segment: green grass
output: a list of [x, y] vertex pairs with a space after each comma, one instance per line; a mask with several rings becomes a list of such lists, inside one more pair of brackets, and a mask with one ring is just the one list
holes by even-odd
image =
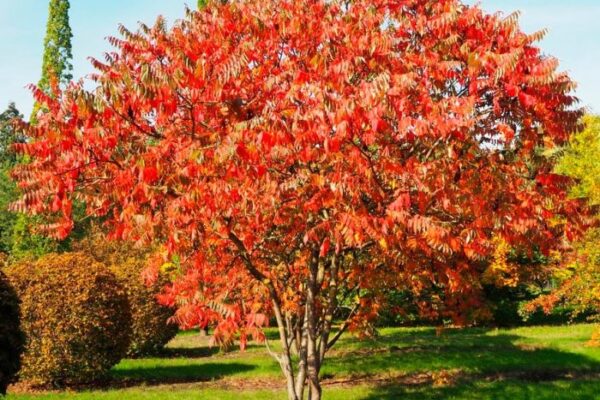
[[[600, 399], [599, 382], [590, 380], [584, 381], [562, 381], [535, 383], [509, 381], [469, 384], [449, 388], [437, 389], [426, 388], [408, 389], [400, 387], [386, 387], [376, 388], [365, 386], [349, 388], [334, 389], [326, 388], [324, 396], [325, 400], [371, 400], [382, 399], [427, 400], [457, 399], [464, 400], [574, 400], [578, 399], [591, 400]], [[165, 390], [160, 388], [139, 388], [124, 390], [117, 390], [106, 392], [94, 392], [39, 396], [9, 396], [9, 399], [18, 399], [52, 400], [56, 399], [99, 400], [124, 400], [133, 399], [156, 400], [204, 399], [217, 400], [248, 400], [285, 399], [285, 393], [281, 391], [264, 390], [260, 391], [253, 390], [249, 391], [221, 390], [212, 389], [194, 390], [187, 389], [175, 391]]]
[[[376, 340], [360, 340], [348, 335], [341, 340], [323, 368], [323, 375], [331, 383], [324, 386], [325, 399], [474, 399], [516, 400], [521, 399], [600, 399], [600, 349], [584, 346], [595, 327], [586, 324], [557, 327], [541, 327], [493, 330], [479, 329], [447, 330], [439, 337], [432, 328], [385, 328]], [[206, 339], [189, 333], [182, 333], [170, 344], [162, 357], [124, 360], [111, 371], [113, 386], [98, 390], [50, 393], [33, 395], [10, 394], [8, 400], [68, 400], [191, 399], [271, 399], [286, 398], [277, 384], [281, 379], [279, 367], [265, 352], [261, 346], [252, 346], [245, 352], [221, 353], [206, 346]]]

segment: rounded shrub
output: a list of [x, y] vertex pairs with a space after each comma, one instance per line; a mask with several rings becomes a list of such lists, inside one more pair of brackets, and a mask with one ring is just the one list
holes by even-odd
[[19, 378], [32, 386], [66, 386], [91, 383], [103, 378], [110, 369], [124, 357], [129, 345], [131, 333], [131, 317], [127, 295], [123, 287], [109, 269], [89, 256], [82, 253], [49, 254], [34, 262], [16, 264], [7, 269], [7, 274], [21, 301], [21, 324], [26, 340]]
[[174, 338], [178, 331], [177, 325], [168, 322], [174, 311], [157, 303], [156, 295], [161, 291], [163, 285], [159, 282], [151, 286], [146, 286], [140, 277], [145, 266], [143, 260], [129, 258], [119, 263], [111, 265], [111, 269], [125, 288], [129, 297], [132, 317], [132, 340], [129, 348], [128, 355], [134, 357], [151, 354], [157, 354], [170, 340]]
[[129, 243], [106, 240], [97, 232], [75, 245], [77, 249], [91, 255], [96, 261], [101, 262], [108, 266], [124, 287], [128, 295], [131, 309], [132, 321], [132, 337], [128, 355], [132, 357], [136, 357], [158, 353], [177, 333], [178, 329], [177, 325], [167, 322], [173, 314], [173, 310], [158, 303], [156, 298], [167, 282], [165, 278], [161, 277], [152, 285], [147, 285], [142, 278], [149, 252], [148, 248], [138, 248]]
[[4, 273], [0, 270], [0, 395], [5, 394], [8, 385], [14, 378], [19, 369], [20, 362], [20, 358], [23, 348], [23, 337], [20, 326], [20, 317], [18, 297]]

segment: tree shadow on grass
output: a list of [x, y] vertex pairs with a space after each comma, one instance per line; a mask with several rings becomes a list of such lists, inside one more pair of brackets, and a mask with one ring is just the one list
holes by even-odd
[[[581, 354], [573, 353], [550, 347], [540, 347], [519, 344], [520, 335], [500, 334], [484, 329], [450, 330], [440, 336], [436, 336], [434, 328], [415, 331], [400, 331], [394, 332], [377, 341], [365, 341], [355, 344], [350, 352], [342, 352], [331, 358], [324, 368], [324, 373], [334, 375], [342, 371], [359, 376], [366, 371], [372, 374], [404, 375], [402, 378], [388, 380], [375, 389], [374, 393], [364, 399], [445, 399], [449, 398], [464, 399], [530, 400], [571, 399], [597, 399], [600, 392], [600, 361]], [[452, 376], [449, 382], [442, 383], [442, 387], [436, 387], [436, 375], [449, 371]], [[429, 374], [430, 379], [411, 382], [410, 375]]]
[[431, 400], [443, 400], [447, 399], [464, 400], [589, 400], [598, 399], [600, 395], [600, 381], [596, 379], [583, 379], [581, 380], [565, 380], [545, 382], [525, 382], [518, 380], [506, 380], [491, 382], [475, 382], [440, 388], [429, 386], [414, 387], [410, 388], [391, 384], [377, 388], [369, 395], [361, 400], [382, 400], [389, 399], [418, 400], [426, 399]]
[[211, 347], [177, 347], [165, 348], [159, 351], [156, 355], [156, 357], [168, 359], [181, 358], [200, 358], [213, 356], [220, 353], [220, 349], [215, 346]]
[[[228, 376], [246, 372], [257, 367], [250, 364], [238, 363], [203, 363], [178, 365], [144, 364], [145, 361], [154, 361], [158, 359], [130, 359], [125, 361], [127, 366], [120, 365], [110, 371], [109, 375], [92, 382], [68, 387], [69, 391], [75, 392], [102, 391], [135, 387], [145, 387], [174, 384], [199, 383], [217, 381]], [[19, 386], [17, 392], [26, 393], [33, 392], [42, 393], [53, 388], [32, 386], [25, 382], [20, 382], [15, 386]]]
[[361, 348], [384, 347], [392, 345], [410, 346], [427, 345], [437, 345], [446, 343], [459, 345], [464, 344], [470, 345], [475, 344], [489, 345], [489, 335], [485, 334], [492, 331], [487, 328], [449, 328], [442, 331], [442, 334], [438, 335], [435, 328], [427, 327], [417, 328], [403, 329], [388, 331], [389, 328], [382, 328], [384, 334], [372, 339], [357, 340], [351, 336], [347, 335], [340, 340], [340, 343], [344, 342], [354, 348]]
[[256, 368], [254, 365], [242, 363], [204, 363], [180, 365], [133, 365], [126, 368], [118, 368], [111, 371], [111, 379], [108, 385], [112, 388], [116, 387], [147, 386], [151, 386], [167, 384], [204, 382], [218, 380], [225, 377], [249, 371]]
[[352, 346], [350, 351], [342, 351], [329, 358], [324, 367], [325, 374], [335, 375], [342, 372], [353, 374], [397, 372], [408, 373], [447, 370], [459, 370], [469, 373], [492, 373], [510, 371], [518, 371], [549, 370], [600, 371], [600, 363], [596, 360], [580, 355], [546, 347], [535, 347], [516, 344], [520, 336], [514, 335], [487, 333], [483, 330], [452, 331], [437, 337], [434, 330], [426, 330], [409, 332], [401, 331], [388, 335], [383, 339], [374, 343], [368, 341]]

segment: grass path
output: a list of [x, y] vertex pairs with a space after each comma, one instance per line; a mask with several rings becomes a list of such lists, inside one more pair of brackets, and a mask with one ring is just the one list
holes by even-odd
[[[325, 399], [332, 399], [497, 399], [501, 400], [536, 399], [600, 399], [600, 349], [584, 346], [593, 331], [593, 325], [560, 326], [494, 330], [479, 329], [447, 330], [439, 337], [432, 328], [384, 328], [376, 340], [358, 340], [350, 336], [344, 337], [323, 368]], [[174, 339], [161, 357], [124, 360], [111, 371], [112, 379], [110, 386], [87, 391], [28, 394], [11, 393], [8, 400], [47, 400], [70, 399], [74, 400], [185, 399], [284, 399], [283, 384], [278, 366], [265, 352], [261, 346], [252, 346], [245, 352], [222, 353], [208, 347], [206, 339], [192, 333], [183, 333]]]

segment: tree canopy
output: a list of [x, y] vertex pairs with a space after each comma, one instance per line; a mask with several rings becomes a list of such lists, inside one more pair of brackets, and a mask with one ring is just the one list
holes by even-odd
[[[109, 39], [116, 49], [104, 62], [95, 60], [97, 89], [90, 92], [77, 85], [51, 95], [35, 88], [34, 97], [48, 110], [35, 125], [24, 127], [31, 142], [16, 146], [32, 160], [14, 171], [25, 193], [13, 208], [52, 216], [55, 220], [44, 228], [61, 239], [72, 231], [72, 200], [84, 200], [89, 215], [104, 217], [114, 238], [162, 244], [147, 278], [166, 272], [175, 278], [162, 297], [164, 303], [178, 306], [176, 318], [183, 327], [216, 325], [215, 336], [225, 342], [234, 334], [262, 337], [259, 329], [272, 314], [278, 327], [283, 351], [275, 355], [285, 373], [290, 400], [302, 398], [307, 377], [310, 398], [321, 398], [319, 372], [326, 353], [340, 336], [332, 333], [333, 318], [343, 317], [340, 333], [349, 328], [366, 334], [390, 287], [410, 290], [422, 314], [442, 316], [460, 324], [468, 323], [480, 305], [481, 279], [493, 259], [498, 242], [522, 252], [550, 253], [581, 233], [581, 200], [565, 199], [572, 180], [553, 172], [553, 163], [542, 151], [564, 145], [580, 120], [569, 76], [557, 71], [558, 60], [544, 55], [535, 44], [543, 35], [520, 32], [515, 15], [501, 18], [455, 0], [249, 1], [225, 3], [213, 2], [168, 29], [162, 19], [133, 33], [122, 27], [122, 37]], [[299, 363], [293, 368], [291, 350], [297, 350]]]

